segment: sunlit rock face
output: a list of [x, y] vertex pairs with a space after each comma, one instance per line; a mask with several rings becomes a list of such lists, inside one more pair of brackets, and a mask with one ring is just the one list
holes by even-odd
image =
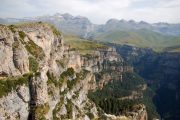
[[[105, 76], [101, 81], [102, 85], [96, 83], [95, 73], [102, 71], [103, 69], [107, 69], [119, 71], [119, 74], [126, 72], [133, 72], [133, 68], [127, 65], [121, 65], [112, 64], [114, 62], [123, 63], [123, 59], [119, 56], [114, 48], [109, 48], [102, 50], [96, 50], [94, 56], [81, 56], [78, 51], [72, 50], [67, 46], [63, 44], [63, 37], [54, 27], [44, 23], [39, 22], [37, 23], [26, 23], [15, 26], [8, 26], [0, 25], [0, 97], [0, 118], [3, 120], [14, 120], [18, 119], [22, 120], [31, 119], [47, 119], [51, 120], [62, 119], [83, 120], [87, 120], [99, 118], [104, 118], [111, 119], [111, 115], [107, 115], [90, 100], [87, 96], [89, 90], [94, 90], [98, 87], [103, 87], [106, 83], [110, 81], [110, 77]], [[133, 117], [125, 116], [127, 118], [135, 120], [145, 120], [145, 114], [146, 108], [142, 107], [143, 110], [139, 109]], [[108, 61], [112, 63], [110, 65]], [[121, 115], [120, 118], [124, 118]]]

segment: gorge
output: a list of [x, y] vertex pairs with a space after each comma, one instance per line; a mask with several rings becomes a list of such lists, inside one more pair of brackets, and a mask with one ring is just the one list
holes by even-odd
[[[92, 96], [95, 91], [102, 89], [110, 83], [117, 82], [123, 82], [128, 74], [132, 78], [128, 80], [133, 80], [134, 76], [133, 68], [124, 62], [123, 58], [117, 53], [115, 48], [91, 42], [85, 41], [86, 44], [92, 44], [93, 48], [89, 49], [88, 54], [81, 53], [84, 50], [76, 50], [72, 47], [64, 44], [64, 39], [61, 33], [52, 26], [46, 23], [38, 22], [36, 23], [25, 23], [17, 25], [12, 25], [8, 26], [4, 25], [0, 25], [0, 53], [1, 57], [0, 78], [0, 118], [3, 120], [14, 120], [18, 119], [23, 120], [27, 119], [31, 120], [38, 119], [36, 120], [53, 119], [53, 120], [60, 119], [77, 119], [81, 120], [98, 119], [107, 119], [119, 120], [123, 119], [146, 120], [147, 116], [146, 107], [141, 103], [133, 103], [130, 105], [124, 107], [125, 111], [116, 110], [117, 116], [111, 115], [104, 112], [106, 111], [104, 107], [94, 103], [91, 99], [91, 97], [88, 98], [88, 92], [92, 90]], [[146, 90], [145, 83], [142, 79], [138, 83], [134, 78], [135, 86], [128, 91], [132, 98], [139, 99], [143, 97], [143, 91]], [[125, 96], [118, 93], [122, 98], [122, 100], [126, 101], [126, 94]], [[133, 91], [138, 88], [138, 92]], [[109, 71], [115, 71], [110, 74]], [[102, 74], [99, 78], [98, 74]]]
[[29, 119], [30, 120], [60, 120], [68, 119], [77, 120], [153, 120], [157, 119], [174, 120], [179, 120], [180, 107], [179, 103], [180, 95], [179, 83], [180, 67], [180, 56], [179, 52], [180, 40], [180, 33], [179, 24], [158, 23], [154, 24], [150, 24], [143, 21], [139, 22], [110, 19], [106, 24], [98, 25], [91, 23], [87, 18], [80, 16], [75, 17], [69, 14], [56, 14], [51, 16], [43, 16], [31, 18], [15, 19], [16, 18], [6, 19], [0, 19], [0, 55], [0, 119], [5, 120], [14, 120], [18, 119], [23, 120]]

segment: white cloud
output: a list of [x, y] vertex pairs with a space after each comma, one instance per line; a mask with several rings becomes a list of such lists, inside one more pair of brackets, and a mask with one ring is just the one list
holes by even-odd
[[1, 0], [0, 9], [0, 17], [24, 17], [41, 15], [48, 14], [53, 14], [58, 12], [63, 13], [69, 13], [73, 15], [79, 15], [88, 17], [93, 23], [102, 23], [106, 22], [109, 18], [126, 19], [133, 19], [138, 21], [143, 20], [147, 21], [148, 22], [160, 22], [158, 21], [167, 22], [171, 22], [175, 23], [180, 22], [180, 16], [178, 16], [178, 11], [180, 11], [180, 0]]

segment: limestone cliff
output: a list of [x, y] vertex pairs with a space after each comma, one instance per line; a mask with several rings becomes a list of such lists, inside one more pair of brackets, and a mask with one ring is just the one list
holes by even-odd
[[[96, 88], [95, 72], [99, 72], [107, 67], [112, 69], [116, 69], [113, 65], [105, 64], [109, 61], [113, 61], [120, 62], [124, 61], [116, 53], [114, 49], [110, 49], [103, 51], [98, 51], [96, 57], [89, 58], [86, 56], [82, 56], [76, 51], [72, 50], [63, 44], [63, 37], [54, 27], [44, 23], [38, 22], [40, 23], [27, 23], [14, 26], [15, 25], [8, 26], [0, 25], [0, 96], [0, 120], [15, 120], [17, 119], [24, 120], [28, 119], [33, 120], [46, 119], [50, 120], [67, 119], [85, 120], [94, 119], [108, 119], [108, 116], [87, 97], [88, 90]], [[118, 69], [122, 71], [133, 71], [133, 69], [126, 66], [119, 66]], [[129, 119], [141, 120], [140, 116]], [[145, 108], [143, 108], [144, 112]]]

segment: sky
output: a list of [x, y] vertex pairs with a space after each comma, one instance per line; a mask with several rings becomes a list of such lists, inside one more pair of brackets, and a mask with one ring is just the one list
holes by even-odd
[[101, 24], [105, 23], [108, 19], [112, 18], [130, 20], [132, 19], [136, 21], [145, 21], [151, 23], [161, 22], [176, 23], [180, 23], [180, 0], [0, 0], [0, 17], [3, 18], [15, 18], [30, 17], [46, 15], [52, 15], [56, 13], [67, 13], [71, 14], [75, 16], [79, 16], [78, 15], [87, 17], [90, 21], [96, 24]]

